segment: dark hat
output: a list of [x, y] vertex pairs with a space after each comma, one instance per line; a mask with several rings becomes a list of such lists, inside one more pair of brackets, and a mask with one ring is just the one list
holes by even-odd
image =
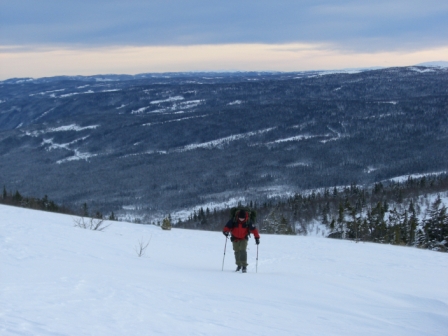
[[240, 210], [238, 216], [240, 218], [246, 218], [246, 211], [244, 210]]

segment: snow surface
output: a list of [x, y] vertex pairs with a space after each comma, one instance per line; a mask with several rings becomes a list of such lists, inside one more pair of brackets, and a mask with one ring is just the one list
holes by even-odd
[[[0, 205], [0, 242], [1, 264], [0, 289], [0, 335], [349, 335], [407, 335], [446, 335], [448, 328], [447, 254], [412, 248], [298, 236], [262, 235], [258, 253], [258, 273], [255, 272], [257, 250], [252, 238], [249, 243], [249, 266], [247, 274], [235, 273], [231, 245], [227, 243], [224, 270], [221, 271], [225, 240], [221, 233], [174, 229], [166, 232], [155, 226], [114, 222], [103, 233], [74, 227], [74, 217]], [[139, 241], [150, 242], [145, 256], [139, 258], [134, 249]]]

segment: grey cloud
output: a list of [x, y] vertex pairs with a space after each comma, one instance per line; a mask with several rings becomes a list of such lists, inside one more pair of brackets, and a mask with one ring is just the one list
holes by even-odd
[[385, 49], [408, 49], [448, 45], [448, 2], [436, 0], [417, 1], [413, 0], [382, 0], [366, 3], [355, 1], [313, 1], [219, 0], [159, 0], [145, 1], [85, 0], [71, 1], [49, 0], [0, 1], [0, 45], [47, 44], [69, 45], [73, 44], [89, 46], [112, 45], [173, 45], [239, 43], [284, 43], [295, 42], [330, 43], [337, 48], [351, 49], [359, 51], [379, 51]]

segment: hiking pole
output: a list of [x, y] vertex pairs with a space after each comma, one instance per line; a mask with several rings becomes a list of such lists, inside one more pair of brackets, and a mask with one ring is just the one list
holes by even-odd
[[258, 270], [258, 246], [259, 246], [257, 243], [257, 249], [256, 264], [256, 274]]
[[223, 272], [224, 262], [226, 251], [226, 246], [228, 238], [226, 235], [226, 240], [225, 244], [224, 253], [222, 266], [222, 270]]

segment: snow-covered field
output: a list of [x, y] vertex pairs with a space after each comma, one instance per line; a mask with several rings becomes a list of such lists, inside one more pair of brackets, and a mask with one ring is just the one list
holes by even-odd
[[[234, 273], [233, 254], [228, 243], [224, 268], [221, 272], [225, 239], [221, 233], [184, 230], [163, 231], [158, 227], [115, 222], [103, 232], [75, 228], [73, 217], [4, 206], [0, 206], [0, 335], [285, 335], [407, 335], [448, 335], [448, 254], [412, 248], [334, 240], [314, 237], [262, 235], [259, 250], [258, 273], [255, 272], [257, 250], [252, 238], [249, 245], [249, 270], [248, 274]], [[138, 257], [134, 249], [139, 240], [150, 241], [145, 257]]]

